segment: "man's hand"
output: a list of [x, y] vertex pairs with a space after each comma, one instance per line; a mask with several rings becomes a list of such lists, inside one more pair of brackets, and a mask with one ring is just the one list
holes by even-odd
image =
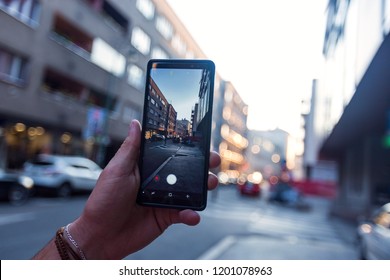
[[[69, 230], [84, 252], [88, 259], [121, 259], [145, 247], [165, 231], [171, 224], [180, 223], [191, 225], [197, 225], [201, 219], [197, 212], [190, 210], [183, 210], [156, 208], [140, 206], [135, 202], [140, 182], [138, 164], [141, 136], [141, 129], [138, 121], [132, 121], [128, 135], [120, 148], [102, 173], [91, 195], [81, 216], [70, 226]], [[212, 152], [210, 156], [210, 168], [217, 167], [220, 163], [220, 156], [216, 153]], [[210, 172], [208, 182], [209, 189], [214, 189], [218, 183], [217, 177]]]

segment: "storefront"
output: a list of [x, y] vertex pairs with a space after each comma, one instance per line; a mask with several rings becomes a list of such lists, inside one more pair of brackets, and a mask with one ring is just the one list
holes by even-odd
[[21, 169], [25, 161], [33, 158], [37, 155], [43, 153], [55, 154], [72, 155], [76, 154], [93, 158], [96, 149], [93, 141], [83, 141], [80, 132], [70, 131], [60, 128], [56, 128], [26, 121], [5, 119], [0, 119], [0, 167], [7, 169]]

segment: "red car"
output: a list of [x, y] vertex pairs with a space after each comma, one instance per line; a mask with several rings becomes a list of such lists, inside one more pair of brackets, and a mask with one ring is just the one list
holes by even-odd
[[246, 181], [246, 182], [238, 184], [238, 188], [241, 194], [244, 195], [256, 196], [260, 196], [261, 191], [260, 189], [260, 185], [256, 183], [253, 183], [249, 181]]

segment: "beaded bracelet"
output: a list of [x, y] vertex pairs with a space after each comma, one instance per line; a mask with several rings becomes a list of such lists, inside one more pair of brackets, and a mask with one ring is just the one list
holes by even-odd
[[64, 240], [64, 236], [63, 235], [64, 231], [64, 227], [61, 227], [61, 228], [57, 230], [55, 238], [55, 244], [58, 252], [62, 260], [71, 260], [70, 255], [72, 255], [73, 259], [78, 260], [80, 260], [81, 259], [79, 255], [70, 247], [69, 243]]
[[58, 229], [56, 233], [55, 240], [55, 244], [58, 252], [62, 260], [70, 260], [70, 259], [66, 246], [62, 237], [64, 228], [63, 227], [59, 229]]

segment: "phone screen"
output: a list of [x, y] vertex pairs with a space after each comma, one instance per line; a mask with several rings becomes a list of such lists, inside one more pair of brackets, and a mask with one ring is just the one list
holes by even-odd
[[212, 103], [213, 99], [215, 67], [212, 61], [206, 60], [151, 60], [148, 64], [146, 82], [144, 108], [142, 127], [143, 138], [140, 156], [140, 164], [141, 184], [137, 200], [141, 204], [146, 205], [177, 208], [186, 208], [200, 210], [205, 208], [207, 200], [207, 186], [210, 146]]

